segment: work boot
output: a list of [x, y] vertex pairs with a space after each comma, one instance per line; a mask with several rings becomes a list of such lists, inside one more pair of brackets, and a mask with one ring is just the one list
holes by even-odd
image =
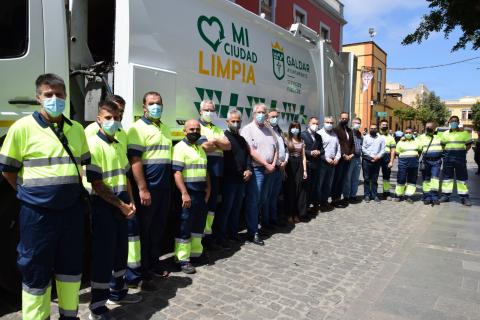
[[412, 204], [414, 202], [412, 198], [411, 197], [407, 197], [406, 200], [407, 203]]
[[468, 206], [468, 207], [472, 206], [471, 202], [469, 198], [463, 198], [462, 197], [461, 202], [464, 206]]
[[439, 201], [442, 203], [445, 203], [450, 201], [449, 197], [442, 195]]
[[126, 294], [122, 299], [118, 300], [112, 300], [108, 299], [106, 303], [108, 305], [119, 305], [130, 304], [134, 304], [138, 303], [142, 301], [142, 296], [131, 294]]
[[196, 273], [196, 270], [194, 266], [189, 262], [183, 262], [180, 266], [182, 272], [184, 272], [186, 274], [192, 274]]

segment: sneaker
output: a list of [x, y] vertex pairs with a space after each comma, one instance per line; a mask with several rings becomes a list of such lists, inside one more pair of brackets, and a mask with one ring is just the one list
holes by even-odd
[[163, 267], [159, 266], [152, 268], [151, 272], [155, 277], [162, 278], [166, 278], [169, 276], [170, 272]]
[[91, 313], [89, 314], [88, 319], [91, 320], [115, 320], [115, 317], [111, 316], [108, 312], [100, 315], [98, 315]]
[[182, 272], [184, 272], [186, 274], [192, 274], [196, 273], [196, 270], [194, 266], [189, 262], [184, 262], [186, 263], [182, 263], [180, 267]]
[[469, 198], [463, 198], [462, 197], [461, 202], [464, 206], [468, 206], [468, 207], [472, 206], [471, 202]]
[[433, 200], [432, 203], [432, 205], [440, 205], [441, 201], [440, 203], [440, 200], [436, 199], [438, 200]]
[[380, 203], [381, 201], [379, 197], [377, 195], [374, 199], [375, 202]]
[[367, 204], [368, 202], [369, 204], [370, 200], [369, 196], [365, 196], [364, 200]]
[[139, 295], [130, 294], [126, 294], [122, 299], [118, 300], [112, 300], [108, 299], [106, 303], [108, 305], [117, 305], [130, 304], [134, 304], [138, 303], [142, 301], [142, 297]]

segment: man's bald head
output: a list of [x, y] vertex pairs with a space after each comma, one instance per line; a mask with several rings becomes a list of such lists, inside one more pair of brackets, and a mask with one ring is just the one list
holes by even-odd
[[187, 120], [184, 126], [184, 132], [185, 134], [189, 133], [198, 132], [200, 133], [200, 124], [197, 120], [193, 119]]

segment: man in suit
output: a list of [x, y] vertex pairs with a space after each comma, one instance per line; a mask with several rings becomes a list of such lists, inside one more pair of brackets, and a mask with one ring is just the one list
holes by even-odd
[[339, 123], [334, 130], [338, 138], [340, 146], [341, 156], [340, 160], [335, 170], [331, 195], [332, 199], [332, 205], [338, 208], [345, 208], [349, 203], [342, 202], [341, 197], [344, 186], [345, 180], [351, 161], [354, 156], [354, 142], [352, 130], [348, 127], [349, 119], [349, 112], [341, 112]]
[[318, 213], [320, 202], [320, 191], [319, 184], [321, 155], [324, 154], [322, 138], [317, 132], [319, 128], [319, 120], [315, 117], [310, 117], [308, 124], [308, 128], [300, 135], [305, 143], [305, 153], [307, 160], [307, 186], [308, 190], [307, 195], [308, 199], [307, 200], [308, 206], [312, 205], [310, 212], [315, 214]]

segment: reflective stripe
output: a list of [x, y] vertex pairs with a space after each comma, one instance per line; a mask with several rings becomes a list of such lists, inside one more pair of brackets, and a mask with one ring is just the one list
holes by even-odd
[[117, 272], [112, 272], [112, 276], [116, 278], [122, 277], [125, 274], [126, 270], [127, 269], [122, 269], [124, 270], [115, 271]]
[[143, 152], [145, 151], [145, 147], [140, 145], [134, 144], [128, 144], [127, 150], [128, 149], [130, 149], [139, 151]]
[[143, 164], [171, 164], [171, 159], [144, 159], [143, 162]]
[[53, 177], [46, 178], [42, 178], [24, 179], [20, 177], [17, 178], [17, 183], [23, 186], [30, 187], [47, 186], [52, 185], [71, 184], [75, 183], [79, 183], [79, 179], [77, 175], [73, 176]]
[[106, 306], [105, 305], [107, 301], [108, 300], [103, 300], [101, 301], [95, 302], [90, 304], [89, 307], [90, 310], [94, 310], [100, 307]]
[[202, 233], [191, 233], [192, 238], [193, 237], [200, 238], [204, 237], [204, 234]]
[[9, 166], [18, 168], [22, 167], [22, 162], [19, 161], [13, 158], [6, 156], [2, 154], [0, 154], [0, 163], [2, 163]]
[[128, 239], [128, 241], [138, 241], [140, 240], [140, 236], [129, 236]]
[[[49, 158], [45, 158], [29, 159], [24, 160], [24, 167], [36, 167], [53, 165], [68, 164], [73, 164], [73, 163], [70, 158], [71, 157], [53, 157]], [[76, 158], [74, 159], [77, 161], [77, 165], [80, 161], [80, 158]]]
[[410, 155], [412, 154], [408, 155], [401, 154], [400, 153], [399, 158], [418, 158], [418, 155]]
[[48, 285], [43, 288], [29, 288], [26, 284], [22, 283], [22, 290], [32, 295], [39, 296], [43, 295], [51, 285], [51, 281], [49, 281]]
[[184, 177], [184, 182], [204, 182], [208, 179], [205, 177]]
[[445, 145], [452, 144], [467, 144], [470, 142], [464, 141], [456, 141], [450, 140], [446, 142], [445, 141]]
[[78, 310], [77, 309], [73, 310], [65, 310], [59, 307], [59, 313], [64, 316], [69, 317], [76, 317], [78, 312]]
[[91, 158], [91, 156], [90, 152], [88, 152], [84, 154], [81, 156], [81, 162], [82, 162]]
[[109, 289], [110, 287], [109, 283], [100, 283], [91, 281], [91, 288], [94, 289]]
[[178, 243], [190, 243], [191, 241], [190, 237], [189, 239], [187, 239], [175, 238], [175, 242]]
[[172, 163], [173, 166], [185, 167], [185, 163], [181, 161], [173, 160]]
[[214, 151], [213, 152], [209, 152], [205, 153], [207, 154], [207, 156], [219, 157], [223, 157], [223, 152], [221, 151]]
[[122, 175], [126, 174], [126, 173], [125, 169], [114, 169], [116, 170], [107, 171], [102, 173], [102, 177], [105, 179], [106, 178], [111, 178], [120, 175]]
[[183, 167], [186, 169], [207, 169], [207, 165], [205, 164], [190, 164]]
[[99, 166], [92, 164], [90, 164], [86, 166], [87, 171], [92, 171], [98, 173], [98, 174], [102, 174], [102, 170]]
[[203, 252], [195, 252], [191, 251], [190, 253], [190, 257], [200, 257], [202, 253]]
[[116, 186], [112, 187], [112, 191], [115, 193], [119, 193], [122, 192], [127, 191], [127, 186], [125, 185], [118, 185], [120, 186]]
[[139, 262], [128, 262], [127, 264], [128, 268], [134, 269], [137, 268], [141, 266], [141, 263]]
[[208, 214], [210, 216], [215, 216], [215, 212], [211, 211], [209, 211]]
[[145, 147], [145, 151], [148, 152], [148, 151], [161, 150], [166, 150], [166, 151], [170, 150], [170, 146], [168, 145], [152, 145], [154, 146], [149, 146]]
[[77, 282], [81, 281], [82, 274], [76, 275], [71, 275], [55, 274], [55, 279], [59, 281], [66, 282]]

